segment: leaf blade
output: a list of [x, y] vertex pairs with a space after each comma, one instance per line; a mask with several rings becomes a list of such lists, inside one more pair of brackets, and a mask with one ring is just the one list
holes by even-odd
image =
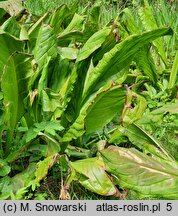
[[114, 175], [118, 177], [118, 181], [122, 187], [134, 190], [144, 195], [148, 196], [152, 195], [153, 196], [159, 196], [167, 198], [172, 198], [174, 199], [178, 197], [176, 190], [178, 182], [178, 171], [174, 167], [170, 165], [156, 160], [142, 153], [135, 149], [129, 149], [111, 146], [109, 148], [101, 151], [102, 157], [106, 166], [106, 170]]
[[140, 48], [145, 44], [161, 36], [169, 34], [172, 34], [172, 29], [170, 28], [161, 28], [155, 30], [146, 32], [142, 34], [133, 35], [126, 38], [125, 40], [118, 44], [112, 49], [107, 53], [104, 56], [90, 74], [90, 75], [86, 81], [86, 85], [84, 90], [83, 97], [84, 101], [91, 94], [96, 91], [105, 83], [120, 71], [128, 65], [129, 65], [133, 57]]
[[79, 173], [79, 182], [86, 188], [92, 191], [101, 195], [109, 196], [110, 195], [114, 195], [118, 192], [117, 191], [112, 182], [106, 173], [105, 174], [104, 164], [101, 159], [97, 158], [88, 158], [90, 159], [79, 160], [75, 162], [71, 162], [71, 165], [74, 170], [78, 173]]

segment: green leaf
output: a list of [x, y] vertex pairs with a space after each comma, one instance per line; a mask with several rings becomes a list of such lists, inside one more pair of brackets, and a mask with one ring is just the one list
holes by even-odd
[[1, 178], [3, 176], [9, 175], [7, 174], [11, 171], [11, 167], [7, 165], [7, 163], [1, 159], [0, 160], [0, 174]]
[[134, 59], [134, 60], [138, 66], [138, 67], [144, 75], [147, 75], [154, 84], [156, 84], [158, 76], [155, 63], [153, 58], [150, 52], [150, 45], [146, 45], [144, 46], [139, 50]]
[[69, 41], [82, 41], [83, 39], [83, 33], [82, 31], [83, 27], [83, 23], [85, 19], [84, 16], [81, 16], [77, 14], [74, 14], [73, 18], [69, 24], [66, 29], [59, 33], [57, 37], [58, 38], [57, 42], [59, 46], [69, 46], [67, 45], [71, 42]]
[[52, 167], [58, 156], [58, 152], [57, 154], [50, 156], [44, 159], [44, 160], [37, 163], [37, 168], [35, 174], [35, 183], [39, 183], [47, 174], [49, 169]]
[[29, 128], [28, 132], [27, 130], [26, 139], [26, 143], [27, 143], [36, 138], [38, 135], [40, 131], [41, 130], [36, 130], [38, 129], [34, 130], [34, 128]]
[[26, 137], [26, 141], [27, 143], [35, 138], [39, 135], [41, 134], [39, 133], [43, 131], [45, 132], [54, 136], [55, 136], [57, 130], [58, 131], [62, 131], [64, 129], [58, 121], [54, 120], [52, 121], [36, 123], [34, 125], [35, 127], [30, 128], [27, 132]]
[[77, 14], [76, 13], [73, 17], [73, 18], [70, 23], [65, 30], [60, 33], [59, 35], [60, 37], [66, 35], [66, 34], [75, 30], [80, 31], [82, 30], [83, 23], [85, 19], [85, 18]]
[[[157, 82], [157, 73], [155, 63], [150, 52], [150, 44], [146, 44], [138, 51], [134, 58], [134, 60], [141, 71], [145, 74], [155, 83]], [[121, 24], [125, 30], [127, 32], [131, 35], [140, 33], [142, 30], [142, 26], [140, 26], [140, 23], [137, 23], [134, 18], [131, 11], [127, 8], [125, 9], [124, 9], [120, 15], [121, 17]], [[155, 30], [157, 28], [156, 26]]]
[[83, 96], [84, 99], [88, 97], [92, 93], [96, 91], [102, 86], [109, 80], [114, 78], [114, 76], [118, 73], [124, 68], [131, 63], [131, 61], [136, 53], [137, 53], [139, 49], [149, 42], [161, 36], [169, 34], [172, 34], [172, 29], [168, 28], [162, 28], [155, 30], [146, 32], [142, 34], [134, 35], [127, 37], [125, 40], [118, 44], [112, 49], [107, 53], [104, 56], [99, 62], [96, 67], [92, 70], [86, 81], [86, 83]]
[[66, 88], [65, 86], [71, 73], [72, 68], [70, 62], [66, 59], [61, 59], [57, 58], [52, 62], [51, 62], [49, 70], [49, 74], [50, 78], [48, 84], [49, 88], [50, 88], [54, 91], [58, 93], [59, 92], [62, 97], [64, 97]]
[[34, 181], [35, 177], [35, 169], [36, 165], [35, 163], [31, 163], [25, 170], [20, 173], [16, 174], [13, 178], [12, 176], [12, 184], [14, 197], [13, 199], [19, 200], [24, 199], [24, 196], [27, 191], [28, 191], [27, 189], [31, 186], [33, 181]]
[[0, 64], [0, 76], [1, 78], [4, 67], [9, 60], [10, 56], [11, 55], [15, 52], [18, 51], [22, 51], [23, 44], [24, 43], [20, 41], [16, 39], [15, 39], [11, 36], [3, 32], [0, 32], [0, 41], [1, 47]]
[[157, 140], [142, 129], [139, 125], [135, 124], [132, 124], [125, 128], [122, 128], [121, 130], [129, 139], [132, 143], [140, 149], [141, 149], [150, 153], [153, 155], [158, 157], [162, 159], [173, 161], [172, 157], [169, 154]]
[[174, 163], [177, 167], [177, 162], [172, 162], [172, 165], [168, 164], [165, 162], [160, 162], [142, 153], [135, 149], [129, 149], [111, 146], [109, 148], [101, 151], [101, 155], [103, 159], [106, 166], [106, 171], [112, 174], [118, 178], [119, 185], [124, 188], [127, 188], [138, 192], [146, 196], [156, 196], [163, 197], [169, 199], [177, 199], [178, 197], [177, 191], [178, 183], [178, 172], [177, 168], [174, 168]]
[[3, 31], [4, 31], [10, 34], [11, 35], [15, 36], [15, 37], [19, 38], [21, 29], [20, 26], [16, 20], [15, 17], [11, 17], [5, 21], [1, 27]]
[[46, 25], [47, 26], [42, 26], [39, 31], [36, 43], [34, 50], [34, 55], [35, 59], [38, 64], [40, 68], [41, 69], [46, 62], [49, 57], [54, 58], [57, 56], [57, 47], [56, 38], [52, 28], [50, 26]]
[[[97, 130], [101, 128], [111, 120], [117, 112], [121, 112], [125, 99], [125, 90], [123, 87], [119, 86], [113, 86], [111, 82], [103, 88], [95, 95], [88, 100], [81, 109], [79, 114], [75, 121], [63, 137], [63, 141], [66, 142], [77, 138], [82, 135], [85, 131], [85, 127], [88, 133], [92, 131]], [[113, 103], [110, 99], [111, 96], [113, 96]], [[102, 110], [103, 112], [100, 111]]]
[[170, 76], [168, 88], [171, 89], [174, 87], [177, 80], [178, 70], [178, 52], [177, 50], [176, 54], [173, 64]]
[[[48, 150], [48, 146], [46, 145], [41, 144], [41, 146], [37, 141], [35, 145], [35, 143], [29, 146], [28, 151], [32, 152], [32, 153], [36, 153], [37, 151], [39, 154], [37, 157], [41, 158], [41, 156], [45, 157], [47, 154]], [[33, 157], [33, 155], [35, 155], [36, 156], [35, 154], [33, 154], [32, 156]]]
[[74, 30], [70, 32], [67, 32], [67, 33], [63, 35], [63, 34], [58, 36], [57, 41], [57, 43], [58, 45], [63, 47], [68, 46], [71, 41], [79, 42], [83, 42], [83, 32], [78, 30]]
[[88, 158], [91, 154], [90, 150], [88, 149], [78, 147], [74, 146], [68, 145], [65, 151], [66, 154], [70, 157], [78, 158], [81, 159]]
[[[144, 5], [141, 7], [139, 7], [139, 14], [141, 19], [143, 23], [144, 28], [148, 31], [151, 30], [157, 29], [158, 27], [157, 23], [156, 22], [155, 17], [147, 1], [148, 0], [144, 0]], [[158, 52], [158, 53], [162, 59], [165, 64], [167, 65], [167, 61], [166, 54], [165, 54], [163, 42], [161, 38], [159, 38], [154, 41], [153, 40], [153, 44]]]
[[85, 122], [86, 132], [89, 133], [93, 131], [95, 131], [101, 128], [111, 121], [116, 114], [117, 114], [121, 115], [125, 100], [126, 92], [125, 88], [121, 88], [120, 86], [114, 86], [116, 87], [112, 87], [109, 91], [105, 91], [101, 93], [101, 94], [97, 96], [93, 103], [89, 108], [87, 111], [87, 115], [85, 119]]
[[22, 172], [17, 174], [13, 177], [11, 178], [7, 176], [1, 179], [0, 180], [0, 198], [1, 200], [10, 199], [17, 200], [24, 199], [24, 196], [27, 191], [27, 190], [33, 183], [36, 164], [32, 163], [27, 167], [27, 169]]
[[46, 62], [43, 66], [42, 70], [40, 72], [41, 74], [39, 75], [41, 75], [38, 82], [38, 94], [40, 98], [43, 89], [47, 88], [48, 70], [50, 59], [50, 57], [46, 59]]
[[4, 101], [3, 101], [5, 108], [5, 123], [7, 124], [9, 133], [7, 136], [7, 151], [13, 138], [13, 131], [17, 123], [23, 115], [24, 113], [24, 99], [27, 97], [28, 93], [28, 86], [29, 80], [33, 72], [32, 69], [31, 62], [31, 58], [24, 56], [26, 55], [18, 54], [14, 54], [9, 58], [7, 63], [4, 68], [1, 85], [2, 91], [4, 95]]
[[12, 193], [13, 189], [11, 182], [11, 178], [8, 176], [6, 176], [0, 179], [0, 200], [4, 200], [9, 199]]
[[14, 16], [12, 17], [11, 17], [4, 22], [2, 26], [1, 25], [2, 30], [15, 37], [20, 39], [21, 40], [28, 40], [28, 34], [24, 27], [17, 22]]
[[109, 29], [111, 28], [105, 28], [101, 30], [92, 35], [86, 42], [83, 47], [80, 51], [78, 57], [77, 56], [77, 61], [81, 61], [87, 58], [96, 50], [101, 46], [106, 39], [106, 38], [109, 34], [111, 30]]
[[60, 54], [62, 58], [70, 59], [71, 60], [75, 60], [77, 57], [79, 51], [77, 50], [79, 49], [68, 47], [58, 47], [59, 54]]
[[38, 16], [40, 16], [49, 11], [50, 12], [52, 11], [59, 6], [61, 2], [54, 0], [55, 1], [43, 0], [25, 0], [24, 3], [25, 6], [28, 12], [29, 12], [33, 15]]
[[59, 121], [55, 120], [47, 122], [36, 123], [34, 124], [36, 127], [37, 128], [41, 131], [43, 131], [43, 130], [48, 133], [52, 135], [55, 135], [55, 130], [58, 131], [62, 131], [64, 128], [60, 125]]
[[167, 112], [172, 113], [178, 113], [178, 102], [174, 103], [168, 104], [166, 104], [163, 106], [159, 108], [154, 110], [154, 111], [151, 112], [151, 114], [156, 115], [162, 114]]
[[101, 159], [97, 158], [88, 158], [90, 159], [79, 160], [71, 163], [72, 168], [76, 171], [77, 175], [75, 178], [79, 181], [82, 185], [83, 186], [89, 190], [101, 195], [107, 196], [111, 195], [115, 195], [117, 192], [117, 190], [113, 184], [113, 183], [109, 177], [106, 173], [104, 164]]
[[41, 95], [42, 93], [42, 98], [41, 100], [42, 104], [42, 108], [44, 112], [55, 112], [57, 108], [58, 110], [58, 107], [61, 111], [62, 109], [62, 105], [60, 99], [62, 98], [59, 96], [60, 95], [49, 90], [48, 91], [46, 90], [47, 91], [42, 90]]
[[109, 35], [108, 35], [103, 43], [100, 48], [99, 48], [94, 56], [93, 61], [94, 65], [95, 65], [103, 58], [104, 54], [110, 51], [116, 44], [116, 38], [114, 32], [114, 31], [112, 28]]
[[134, 18], [134, 17], [131, 10], [128, 8], [126, 8], [123, 10], [122, 11], [119, 16], [120, 16], [119, 19], [120, 19], [120, 23], [123, 27], [127, 33], [127, 34], [129, 33], [130, 35], [135, 34], [141, 33], [142, 27], [143, 26], [138, 26], [138, 24]]
[[4, 9], [0, 8], [0, 20], [3, 18], [6, 13], [6, 11]]
[[117, 145], [122, 144], [128, 141], [122, 130], [122, 126], [121, 125], [117, 127], [117, 131], [116, 129], [112, 135], [111, 134], [108, 140], [109, 143], [111, 144], [115, 144]]
[[71, 12], [68, 7], [68, 6], [64, 4], [62, 5], [58, 8], [57, 9], [53, 14], [50, 22], [50, 26], [54, 29], [55, 33], [58, 34], [60, 33], [62, 29], [60, 27], [62, 23], [71, 13]]
[[[68, 105], [71, 100], [73, 91], [74, 90], [74, 86], [76, 82], [78, 77], [77, 74], [78, 76], [77, 72], [79, 63], [76, 63], [74, 66], [74, 67], [69, 78], [66, 83], [64, 91], [65, 90], [64, 94], [63, 92], [64, 97], [63, 106], [63, 111], [65, 111]], [[65, 113], [64, 114], [65, 116]]]
[[78, 118], [75, 121], [70, 127], [66, 133], [64, 135], [62, 139], [63, 142], [68, 142], [72, 140], [72, 139], [76, 139], [84, 134], [85, 130], [84, 129], [84, 120], [86, 116], [86, 109], [85, 109], [81, 110], [81, 111]]
[[[123, 126], [131, 124], [136, 121], [142, 118], [144, 112], [147, 106], [146, 99], [142, 96], [134, 92], [127, 89], [127, 96], [125, 106], [122, 115]], [[135, 106], [133, 107], [132, 108], [132, 103]]]
[[100, 14], [101, 8], [100, 3], [96, 3], [96, 4], [92, 6], [90, 11], [87, 14], [87, 15], [84, 25], [83, 36], [82, 41], [85, 43], [93, 34], [99, 30], [100, 26]]
[[29, 39], [31, 40], [35, 40], [35, 42], [38, 36], [39, 31], [43, 23], [45, 18], [46, 18], [48, 14], [47, 13], [45, 14], [41, 17], [37, 20], [39, 21], [37, 21], [30, 27], [28, 31]]

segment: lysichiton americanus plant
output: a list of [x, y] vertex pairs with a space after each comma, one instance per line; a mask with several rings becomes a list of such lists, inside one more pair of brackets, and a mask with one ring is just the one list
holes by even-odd
[[[10, 11], [6, 4], [13, 4], [12, 0], [0, 3], [0, 45], [1, 49], [0, 60], [1, 94], [0, 93], [1, 107], [0, 130], [1, 134], [0, 153], [0, 199], [24, 199], [31, 189], [34, 193], [38, 189], [41, 183], [54, 167], [60, 177], [60, 184], [59, 195], [60, 199], [70, 199], [70, 185], [73, 181], [77, 181], [88, 190], [103, 196], [114, 196], [122, 199], [126, 197], [128, 191], [132, 190], [144, 197], [163, 197], [169, 199], [177, 199], [178, 175], [177, 162], [171, 154], [154, 138], [142, 126], [142, 121], [147, 111], [147, 101], [143, 93], [145, 83], [155, 86], [159, 84], [160, 76], [159, 69], [166, 70], [168, 64], [162, 40], [163, 37], [173, 37], [174, 31], [169, 27], [158, 27], [155, 20], [150, 23], [145, 24], [147, 15], [144, 7], [140, 6], [142, 29], [138, 30], [138, 24], [128, 9], [123, 10], [114, 21], [104, 26], [99, 25], [100, 17], [99, 5], [94, 5], [87, 13], [77, 14], [73, 7], [69, 8], [65, 3], [54, 10], [46, 13], [42, 16], [35, 16], [31, 14], [21, 6], [21, 10], [14, 5], [14, 12]], [[174, 94], [177, 72], [177, 54], [170, 75], [168, 90], [171, 98]], [[148, 4], [144, 1], [150, 14], [151, 10]], [[59, 172], [65, 172], [64, 178]], [[157, 65], [158, 60], [162, 63]], [[126, 146], [124, 139], [128, 142]]]

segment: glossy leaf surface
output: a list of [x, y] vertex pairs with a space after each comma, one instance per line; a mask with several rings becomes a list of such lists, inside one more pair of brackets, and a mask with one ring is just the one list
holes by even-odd
[[110, 173], [117, 177], [119, 182], [122, 187], [134, 190], [140, 193], [148, 196], [150, 195], [155, 196], [159, 196], [167, 198], [174, 199], [178, 198], [177, 192], [178, 182], [178, 171], [174, 168], [174, 164], [170, 165], [166, 163], [158, 161], [144, 154], [133, 148], [129, 149], [111, 146], [109, 148], [101, 151], [101, 155], [103, 159], [106, 166], [106, 170]]

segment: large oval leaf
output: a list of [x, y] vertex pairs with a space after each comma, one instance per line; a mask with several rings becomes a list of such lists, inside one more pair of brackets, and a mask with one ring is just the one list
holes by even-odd
[[177, 163], [173, 161], [172, 166], [164, 161], [160, 162], [142, 153], [135, 149], [129, 149], [111, 146], [109, 148], [101, 151], [102, 157], [106, 166], [106, 170], [110, 173], [117, 177], [120, 185], [124, 188], [132, 189], [144, 195], [153, 196], [157, 196], [174, 199], [178, 198], [177, 190], [178, 186], [178, 170], [174, 168], [174, 162], [177, 168]]
[[83, 96], [84, 100], [89, 97], [92, 93], [96, 91], [102, 86], [110, 79], [128, 65], [130, 65], [131, 62], [134, 56], [138, 51], [144, 45], [153, 40], [161, 36], [169, 34], [172, 34], [172, 29], [168, 28], [161, 28], [155, 30], [146, 32], [142, 34], [133, 35], [126, 38], [125, 40], [118, 44], [112, 49], [107, 53], [104, 56], [97, 65], [91, 72], [86, 81], [86, 83]]
[[77, 118], [63, 137], [63, 141], [66, 142], [77, 138], [82, 135], [86, 130], [87, 132], [88, 133], [97, 130], [101, 128], [112, 120], [112, 118], [118, 113], [122, 114], [121, 113], [121, 111], [124, 105], [125, 99], [126, 89], [120, 86], [113, 86], [111, 82], [109, 84], [102, 88], [97, 94], [90, 98], [90, 100], [85, 103], [83, 107], [81, 109], [79, 114]]
[[111, 121], [113, 118], [117, 113], [120, 115], [121, 115], [124, 105], [126, 92], [125, 88], [121, 88], [120, 86], [114, 86], [116, 87], [112, 87], [109, 91], [105, 91], [101, 93], [101, 94], [97, 96], [93, 103], [89, 108], [87, 111], [87, 115], [85, 121], [86, 132], [89, 133], [93, 131], [97, 130], [101, 128]]
[[24, 113], [24, 99], [28, 94], [28, 86], [29, 80], [33, 72], [32, 69], [31, 62], [31, 58], [24, 56], [26, 55], [18, 54], [14, 54], [8, 60], [6, 65], [5, 65], [3, 74], [1, 84], [2, 91], [4, 95], [5, 117], [5, 123], [7, 124], [9, 133], [7, 135], [7, 146], [9, 146], [13, 138], [13, 131], [17, 123], [20, 119]]
[[90, 159], [79, 160], [75, 162], [71, 162], [71, 166], [75, 169], [77, 175], [76, 178], [84, 187], [98, 194], [107, 196], [110, 195], [115, 195], [117, 192], [117, 190], [113, 184], [113, 183], [109, 177], [106, 173], [104, 164], [101, 159], [97, 158], [88, 158]]

